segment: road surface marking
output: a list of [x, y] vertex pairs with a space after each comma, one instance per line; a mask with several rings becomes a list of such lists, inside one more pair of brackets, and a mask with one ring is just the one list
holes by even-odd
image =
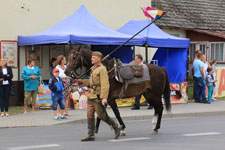
[[40, 145], [32, 146], [28, 146], [14, 147], [8, 148], [8, 150], [22, 150], [35, 149], [43, 148], [56, 147], [61, 145], [55, 144], [50, 144], [48, 145]]
[[152, 139], [148, 137], [140, 137], [138, 138], [131, 138], [123, 139], [113, 140], [109, 140], [107, 141], [114, 142], [118, 142], [131, 141], [143, 140]]
[[187, 134], [183, 134], [183, 136], [200, 136], [213, 135], [218, 135], [222, 133], [214, 132], [208, 132], [206, 133], [199, 133]]

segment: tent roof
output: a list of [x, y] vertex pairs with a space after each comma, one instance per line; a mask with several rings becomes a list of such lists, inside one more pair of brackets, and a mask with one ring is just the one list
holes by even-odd
[[[105, 26], [100, 22], [91, 14], [89, 12], [83, 4], [77, 11], [70, 16], [65, 19], [49, 29], [42, 32], [31, 35], [25, 36], [18, 36], [18, 43], [20, 46], [27, 45], [44, 44], [48, 44], [52, 43], [53, 44], [68, 43], [70, 40], [72, 44], [80, 44], [103, 45], [120, 45], [132, 36], [125, 34], [113, 30]], [[126, 44], [128, 45], [143, 45], [143, 39], [139, 37], [136, 37]]]
[[[151, 25], [139, 34], [139, 35], [144, 37], [145, 39], [145, 43], [152, 47], [158, 47], [175, 48], [188, 48], [190, 43], [190, 40], [186, 38], [181, 38], [170, 35], [167, 33], [163, 31], [154, 24]], [[118, 31], [122, 33], [133, 35], [139, 31], [150, 23], [150, 20], [144, 20], [136, 21], [132, 20], [125, 24], [124, 26], [117, 30]]]

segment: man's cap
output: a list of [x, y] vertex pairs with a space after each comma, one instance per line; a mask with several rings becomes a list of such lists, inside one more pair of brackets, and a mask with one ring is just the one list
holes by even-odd
[[96, 51], [92, 53], [92, 56], [96, 56], [102, 58], [103, 54], [101, 52], [97, 51]]
[[59, 72], [59, 69], [58, 68], [54, 68], [53, 70], [53, 74], [55, 72]]

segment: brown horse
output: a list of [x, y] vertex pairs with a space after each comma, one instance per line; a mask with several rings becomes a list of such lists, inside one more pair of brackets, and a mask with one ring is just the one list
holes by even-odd
[[[127, 88], [124, 94], [128, 97], [132, 97], [137, 96], [143, 94], [143, 95], [147, 100], [150, 105], [153, 106], [155, 111], [154, 116], [152, 120], [152, 130], [154, 134], [158, 133], [158, 129], [160, 128], [161, 121], [163, 109], [162, 99], [162, 95], [164, 95], [166, 109], [167, 111], [171, 109], [170, 98], [170, 89], [167, 72], [166, 72], [165, 68], [159, 67], [151, 64], [147, 64], [147, 66], [149, 70], [150, 77], [150, 81], [143, 82], [139, 84], [130, 84]], [[122, 127], [122, 131], [123, 130], [125, 129], [125, 125], [120, 115], [120, 113], [117, 105], [115, 99], [119, 98], [120, 93], [123, 86], [123, 84], [119, 82], [115, 79], [114, 64], [114, 60], [110, 60], [106, 62], [106, 67], [108, 71], [110, 87], [108, 99], [108, 103], [111, 107], [117, 119]], [[76, 50], [70, 51], [69, 62], [68, 66], [65, 74], [70, 75], [74, 73], [74, 72], [77, 68], [82, 67], [82, 64], [86, 66], [88, 68], [90, 68], [91, 64], [90, 62], [91, 58], [92, 51], [88, 49], [81, 49], [77, 51]], [[85, 63], [89, 62], [89, 64]]]

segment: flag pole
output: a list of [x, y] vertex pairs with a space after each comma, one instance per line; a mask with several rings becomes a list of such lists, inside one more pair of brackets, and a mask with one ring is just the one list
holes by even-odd
[[150, 23], [139, 31], [126, 41], [122, 44], [116, 48], [102, 59], [103, 62], [105, 59], [106, 59], [112, 54], [126, 44], [136, 36], [139, 34], [148, 27], [155, 22], [157, 22], [155, 21], [159, 19], [166, 14], [166, 12], [159, 17], [160, 18], [155, 19]]
[[[164, 13], [156, 19], [155, 19], [150, 23], [143, 28], [139, 31], [126, 41], [122, 44], [120, 45], [112, 51], [102, 59], [102, 63], [103, 62], [111, 55], [119, 49], [126, 44], [136, 36], [139, 34], [148, 27], [155, 22], [157, 22], [155, 21], [163, 17], [168, 11]], [[90, 68], [90, 69], [80, 76], [78, 77], [81, 78], [91, 70], [93, 66]]]

